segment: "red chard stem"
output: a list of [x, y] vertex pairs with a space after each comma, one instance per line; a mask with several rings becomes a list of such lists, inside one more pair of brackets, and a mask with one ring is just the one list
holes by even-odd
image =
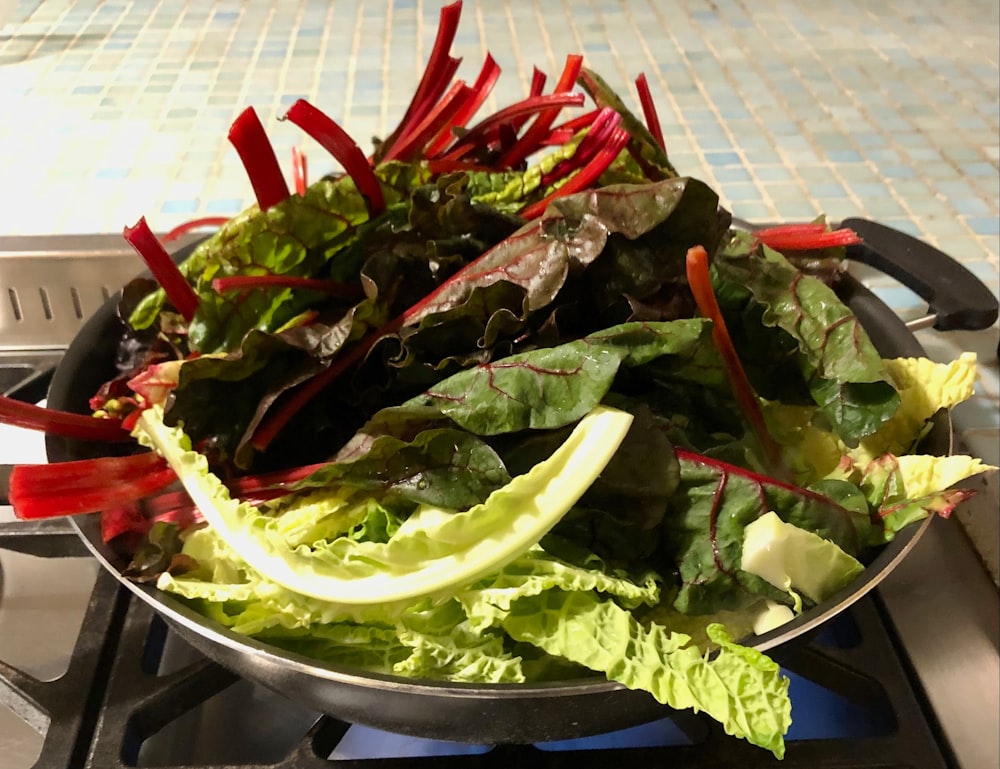
[[647, 127], [661, 149], [665, 149], [665, 143], [659, 119], [654, 102], [652, 98], [645, 73], [639, 75], [636, 80], [636, 84], [643, 112]]
[[123, 236], [142, 259], [162, 288], [171, 303], [186, 321], [191, 321], [197, 309], [199, 302], [198, 297], [166, 250], [149, 227], [143, 216], [133, 227], [124, 227]]
[[619, 127], [614, 130], [607, 142], [593, 158], [556, 190], [545, 198], [527, 207], [521, 211], [521, 217], [530, 220], [542, 215], [550, 203], [557, 198], [584, 190], [596, 182], [600, 176], [616, 158], [629, 141], [629, 134], [623, 129]]
[[255, 109], [249, 107], [240, 114], [231, 126], [228, 137], [237, 152], [247, 171], [259, 208], [265, 210], [285, 200], [290, 193], [273, 149]]
[[454, 139], [451, 129], [456, 128], [464, 128], [486, 100], [491, 92], [501, 73], [501, 69], [492, 56], [488, 53], [477, 79], [472, 87], [472, 93], [455, 115], [448, 130], [441, 132], [425, 151], [426, 157], [433, 157], [443, 152], [451, 144]]
[[160, 238], [160, 242], [164, 244], [175, 241], [192, 232], [203, 229], [216, 229], [229, 222], [229, 217], [220, 217], [205, 217], [192, 220], [181, 224], [169, 231]]
[[331, 118], [308, 102], [300, 99], [293, 104], [282, 118], [289, 120], [303, 130], [332, 155], [352, 179], [368, 205], [370, 216], [376, 216], [384, 210], [385, 203], [380, 184], [369, 161], [356, 143], [344, 129]]
[[728, 376], [734, 396], [743, 414], [761, 446], [773, 474], [782, 479], [788, 478], [789, 474], [785, 468], [780, 448], [767, 429], [759, 403], [730, 336], [712, 287], [706, 250], [699, 245], [687, 251], [686, 268], [688, 283], [701, 315], [712, 321], [712, 340], [721, 357]]
[[215, 278], [210, 282], [213, 290], [220, 293], [228, 291], [245, 291], [258, 288], [289, 288], [315, 291], [331, 295], [339, 298], [355, 300], [364, 294], [359, 286], [354, 286], [337, 281], [286, 275], [269, 275], [238, 275]]
[[[535, 119], [515, 145], [503, 154], [498, 163], [499, 168], [513, 168], [519, 166], [525, 159], [539, 148], [542, 144], [559, 113], [558, 108], [540, 113]], [[554, 89], [554, 94], [565, 93], [572, 89], [576, 82], [582, 67], [583, 57], [579, 55], [571, 55], [567, 57], [564, 69]]]
[[293, 181], [295, 192], [301, 196], [305, 194], [308, 186], [308, 166], [306, 157], [297, 146], [293, 146], [291, 151], [292, 157], [293, 177]]
[[454, 40], [462, 10], [462, 0], [457, 1], [442, 7], [439, 15], [439, 24], [434, 44], [426, 67], [415, 92], [398, 126], [384, 141], [381, 148], [382, 153], [389, 151], [395, 143], [410, 127], [414, 122], [420, 120], [425, 112], [440, 98], [457, 68], [456, 60], [451, 57], [449, 53]]

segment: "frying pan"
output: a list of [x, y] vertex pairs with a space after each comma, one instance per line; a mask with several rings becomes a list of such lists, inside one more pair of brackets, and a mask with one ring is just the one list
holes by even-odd
[[[324, 664], [234, 633], [193, 611], [173, 596], [119, 577], [125, 564], [102, 542], [98, 515], [74, 517], [73, 524], [94, 556], [135, 596], [151, 605], [181, 637], [209, 658], [249, 680], [264, 685], [299, 703], [347, 721], [420, 737], [478, 743], [531, 743], [581, 737], [633, 726], [670, 715], [671, 711], [644, 692], [635, 692], [600, 678], [511, 685], [462, 684], [415, 680]], [[848, 248], [849, 259], [874, 266], [902, 281], [928, 302], [937, 328], [975, 330], [989, 327], [997, 318], [997, 299], [973, 274], [945, 254], [908, 235], [868, 220], [852, 219], [841, 224], [860, 233], [865, 243]], [[86, 413], [88, 399], [110, 375], [122, 328], [115, 312], [116, 296], [85, 324], [54, 374], [48, 397], [49, 407]], [[777, 629], [742, 641], [764, 652], [811, 631], [852, 604], [879, 583], [916, 543], [929, 522], [908, 528], [882, 549], [855, 581], [834, 596]], [[923, 356], [923, 349], [903, 321], [855, 278], [846, 273], [837, 291], [861, 320], [882, 356]], [[46, 445], [49, 462], [59, 462], [102, 455], [107, 448], [48, 435]], [[946, 414], [940, 414], [927, 440], [928, 453], [946, 454], [951, 452], [951, 424]]]

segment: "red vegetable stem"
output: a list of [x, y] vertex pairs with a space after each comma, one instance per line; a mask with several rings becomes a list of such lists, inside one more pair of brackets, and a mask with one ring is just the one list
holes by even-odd
[[817, 223], [801, 223], [772, 226], [755, 230], [753, 234], [755, 238], [774, 236], [780, 236], [798, 234], [815, 234], [825, 232], [828, 227], [823, 223]]
[[357, 299], [363, 292], [359, 286], [354, 286], [337, 281], [286, 275], [273, 275], [269, 274], [260, 276], [248, 275], [229, 276], [212, 279], [211, 284], [213, 290], [220, 293], [233, 290], [244, 291], [257, 288], [290, 288], [317, 291], [341, 298], [348, 299]]
[[439, 24], [432, 50], [425, 69], [414, 94], [397, 128], [386, 138], [382, 148], [383, 152], [390, 150], [397, 139], [435, 103], [447, 87], [457, 65], [453, 65], [454, 60], [449, 54], [457, 29], [462, 9], [462, 0], [457, 1], [442, 7], [439, 14]]
[[[498, 168], [512, 168], [520, 165], [526, 158], [540, 147], [548, 132], [559, 113], [558, 108], [539, 114], [514, 146], [504, 153], [498, 161]], [[573, 88], [582, 67], [583, 57], [579, 55], [568, 55], [563, 71], [554, 89], [555, 94], [568, 92]]]
[[411, 161], [421, 154], [425, 146], [433, 139], [439, 135], [447, 132], [452, 120], [467, 101], [474, 97], [474, 92], [461, 80], [454, 84], [435, 107], [425, 113], [424, 118], [405, 132], [383, 156], [383, 161], [399, 160]]
[[[15, 466], [10, 485], [11, 489], [39, 495], [64, 493], [67, 488], [101, 487], [151, 471], [165, 467], [165, 460], [152, 451], [120, 457], [115, 456], [46, 464]], [[23, 480], [24, 486], [17, 485]]]
[[123, 236], [142, 259], [166, 294], [169, 300], [186, 321], [191, 321], [199, 304], [198, 297], [166, 250], [149, 227], [143, 216], [133, 227], [124, 227]]
[[809, 250], [851, 245], [861, 243], [862, 239], [853, 231], [849, 229], [841, 229], [828, 232], [774, 233], [766, 233], [762, 236], [760, 232], [755, 233], [755, 240], [773, 249], [794, 251]]
[[600, 113], [579, 145], [573, 155], [559, 162], [549, 173], [544, 175], [542, 179], [542, 186], [548, 186], [567, 176], [577, 169], [587, 165], [604, 147], [606, 142], [610, 138], [621, 123], [621, 115], [612, 108], [603, 108]]
[[[529, 88], [528, 97], [534, 97], [541, 96], [547, 79], [547, 75], [536, 67], [533, 67], [532, 78]], [[520, 131], [528, 120], [530, 116], [526, 115], [521, 115], [510, 121], [510, 126], [515, 134]]]
[[478, 146], [483, 146], [496, 137], [501, 127], [519, 115], [531, 115], [554, 107], [577, 106], [584, 104], [584, 95], [580, 93], [562, 93], [543, 96], [533, 96], [508, 106], [485, 118], [474, 126], [441, 157], [447, 160], [459, 160]]
[[228, 138], [236, 150], [246, 169], [260, 209], [265, 210], [285, 200], [290, 194], [284, 177], [271, 144], [256, 112], [252, 107], [248, 107], [236, 119], [230, 128]]
[[19, 468], [12, 472], [12, 484], [10, 492], [10, 501], [16, 515], [19, 519], [27, 520], [96, 512], [113, 506], [125, 504], [164, 488], [177, 480], [173, 469], [166, 467], [164, 469], [148, 472], [134, 478], [119, 481], [96, 488], [74, 489], [60, 495], [35, 495], [26, 491], [14, 492], [14, 474]]
[[367, 203], [370, 216], [376, 216], [384, 210], [385, 202], [381, 187], [368, 159], [350, 135], [331, 118], [308, 102], [301, 99], [293, 103], [283, 118], [292, 122], [314, 139], [336, 159], [352, 179]]
[[254, 433], [250, 442], [253, 447], [262, 452], [298, 411], [354, 364], [362, 360], [381, 337], [399, 330], [404, 323], [404, 316], [399, 316], [393, 320], [367, 335], [347, 350], [342, 350], [326, 369], [304, 383], [295, 390], [275, 409], [266, 416]]
[[425, 155], [430, 158], [442, 153], [455, 139], [450, 129], [459, 128], [464, 128], [486, 100], [491, 92], [501, 73], [501, 69], [492, 56], [488, 53], [480, 72], [472, 88], [472, 96], [466, 100], [455, 116], [449, 129], [438, 135], [426, 149]]
[[521, 211], [521, 216], [526, 219], [532, 219], [542, 215], [550, 203], [557, 198], [584, 190], [592, 186], [614, 160], [629, 141], [629, 135], [623, 128], [616, 128], [600, 152], [556, 190], [545, 198], [529, 206]]
[[711, 285], [707, 252], [703, 247], [697, 246], [688, 250], [686, 258], [686, 269], [689, 286], [701, 315], [712, 321], [712, 340], [721, 355], [734, 395], [741, 410], [764, 451], [772, 473], [783, 479], [789, 476], [781, 456], [780, 448], [768, 431], [758, 401], [734, 346]]
[[647, 80], [645, 74], [641, 73], [635, 81], [637, 88], [644, 116], [648, 129], [661, 148], [665, 150], [665, 143], [659, 119], [654, 102], [652, 98]]
[[217, 229], [229, 221], [229, 217], [205, 217], [195, 219], [182, 223], [168, 232], [160, 238], [160, 243], [165, 244], [174, 241], [189, 233], [202, 229]]
[[301, 196], [305, 194], [308, 187], [308, 165], [306, 156], [297, 146], [293, 146], [291, 152], [292, 156], [293, 178], [293, 185], [296, 193]]

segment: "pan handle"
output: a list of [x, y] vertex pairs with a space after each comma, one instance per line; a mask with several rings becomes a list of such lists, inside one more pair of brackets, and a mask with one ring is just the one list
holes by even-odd
[[846, 253], [849, 259], [869, 265], [898, 280], [928, 302], [930, 314], [926, 324], [921, 323], [918, 327], [932, 326], [938, 330], [978, 330], [990, 327], [998, 318], [998, 300], [982, 281], [958, 261], [929, 244], [903, 232], [871, 220], [859, 218], [849, 218], [842, 221], [839, 226], [855, 231], [863, 240], [862, 244], [849, 246]]

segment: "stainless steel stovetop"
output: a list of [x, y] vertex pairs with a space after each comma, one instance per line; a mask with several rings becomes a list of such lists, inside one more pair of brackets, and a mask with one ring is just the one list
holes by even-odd
[[[880, 616], [903, 669], [911, 675], [917, 700], [925, 706], [931, 731], [937, 733], [944, 764], [971, 769], [1000, 766], [998, 691], [1000, 687], [1000, 607], [997, 590], [961, 527], [953, 521], [936, 520], [907, 557], [858, 610]], [[36, 558], [4, 547], [0, 539], [0, 754], [3, 765], [16, 769], [32, 767], [41, 749], [44, 734], [60, 728], [58, 707], [53, 721], [17, 689], [24, 678], [62, 682], [75, 670], [69, 656], [79, 635], [90, 632], [83, 620], [96, 601], [97, 564], [87, 557]], [[117, 236], [0, 239], [0, 383], [4, 389], [55, 364], [78, 327], [136, 268], [136, 258]], [[223, 741], [257, 745], [273, 729], [245, 723], [242, 735], [228, 725], [237, 723], [215, 709], [178, 719], [137, 754], [140, 765], [177, 764], [176, 745], [197, 742], [191, 735], [223, 735]], [[41, 436], [0, 425], [0, 464], [45, 461]], [[356, 745], [334, 740], [340, 758], [385, 755], [395, 736], [354, 730]], [[281, 700], [273, 710], [282, 714], [292, 730], [319, 717]], [[228, 696], [238, 707], [248, 699], [268, 700], [269, 694], [240, 685]], [[168, 647], [160, 673], [193, 654], [179, 643]], [[646, 732], [609, 740], [634, 752], [649, 738]], [[95, 718], [99, 721], [123, 703], [114, 702], [115, 686], [101, 687], [109, 698]], [[981, 494], [975, 502], [979, 515], [997, 515], [991, 495]], [[10, 508], [0, 508], [0, 527], [14, 520]], [[85, 745], [73, 766], [103, 766], [87, 762]], [[89, 691], [67, 691], [59, 697], [86, 698]], [[431, 749], [403, 740], [411, 754]], [[458, 753], [481, 754], [487, 749], [469, 745]], [[841, 762], [830, 753], [828, 766], [858, 766]], [[275, 757], [239, 759], [276, 763]], [[273, 753], [265, 739], [259, 750]], [[185, 766], [199, 757], [184, 755]], [[796, 722], [810, 720], [797, 713]]]

